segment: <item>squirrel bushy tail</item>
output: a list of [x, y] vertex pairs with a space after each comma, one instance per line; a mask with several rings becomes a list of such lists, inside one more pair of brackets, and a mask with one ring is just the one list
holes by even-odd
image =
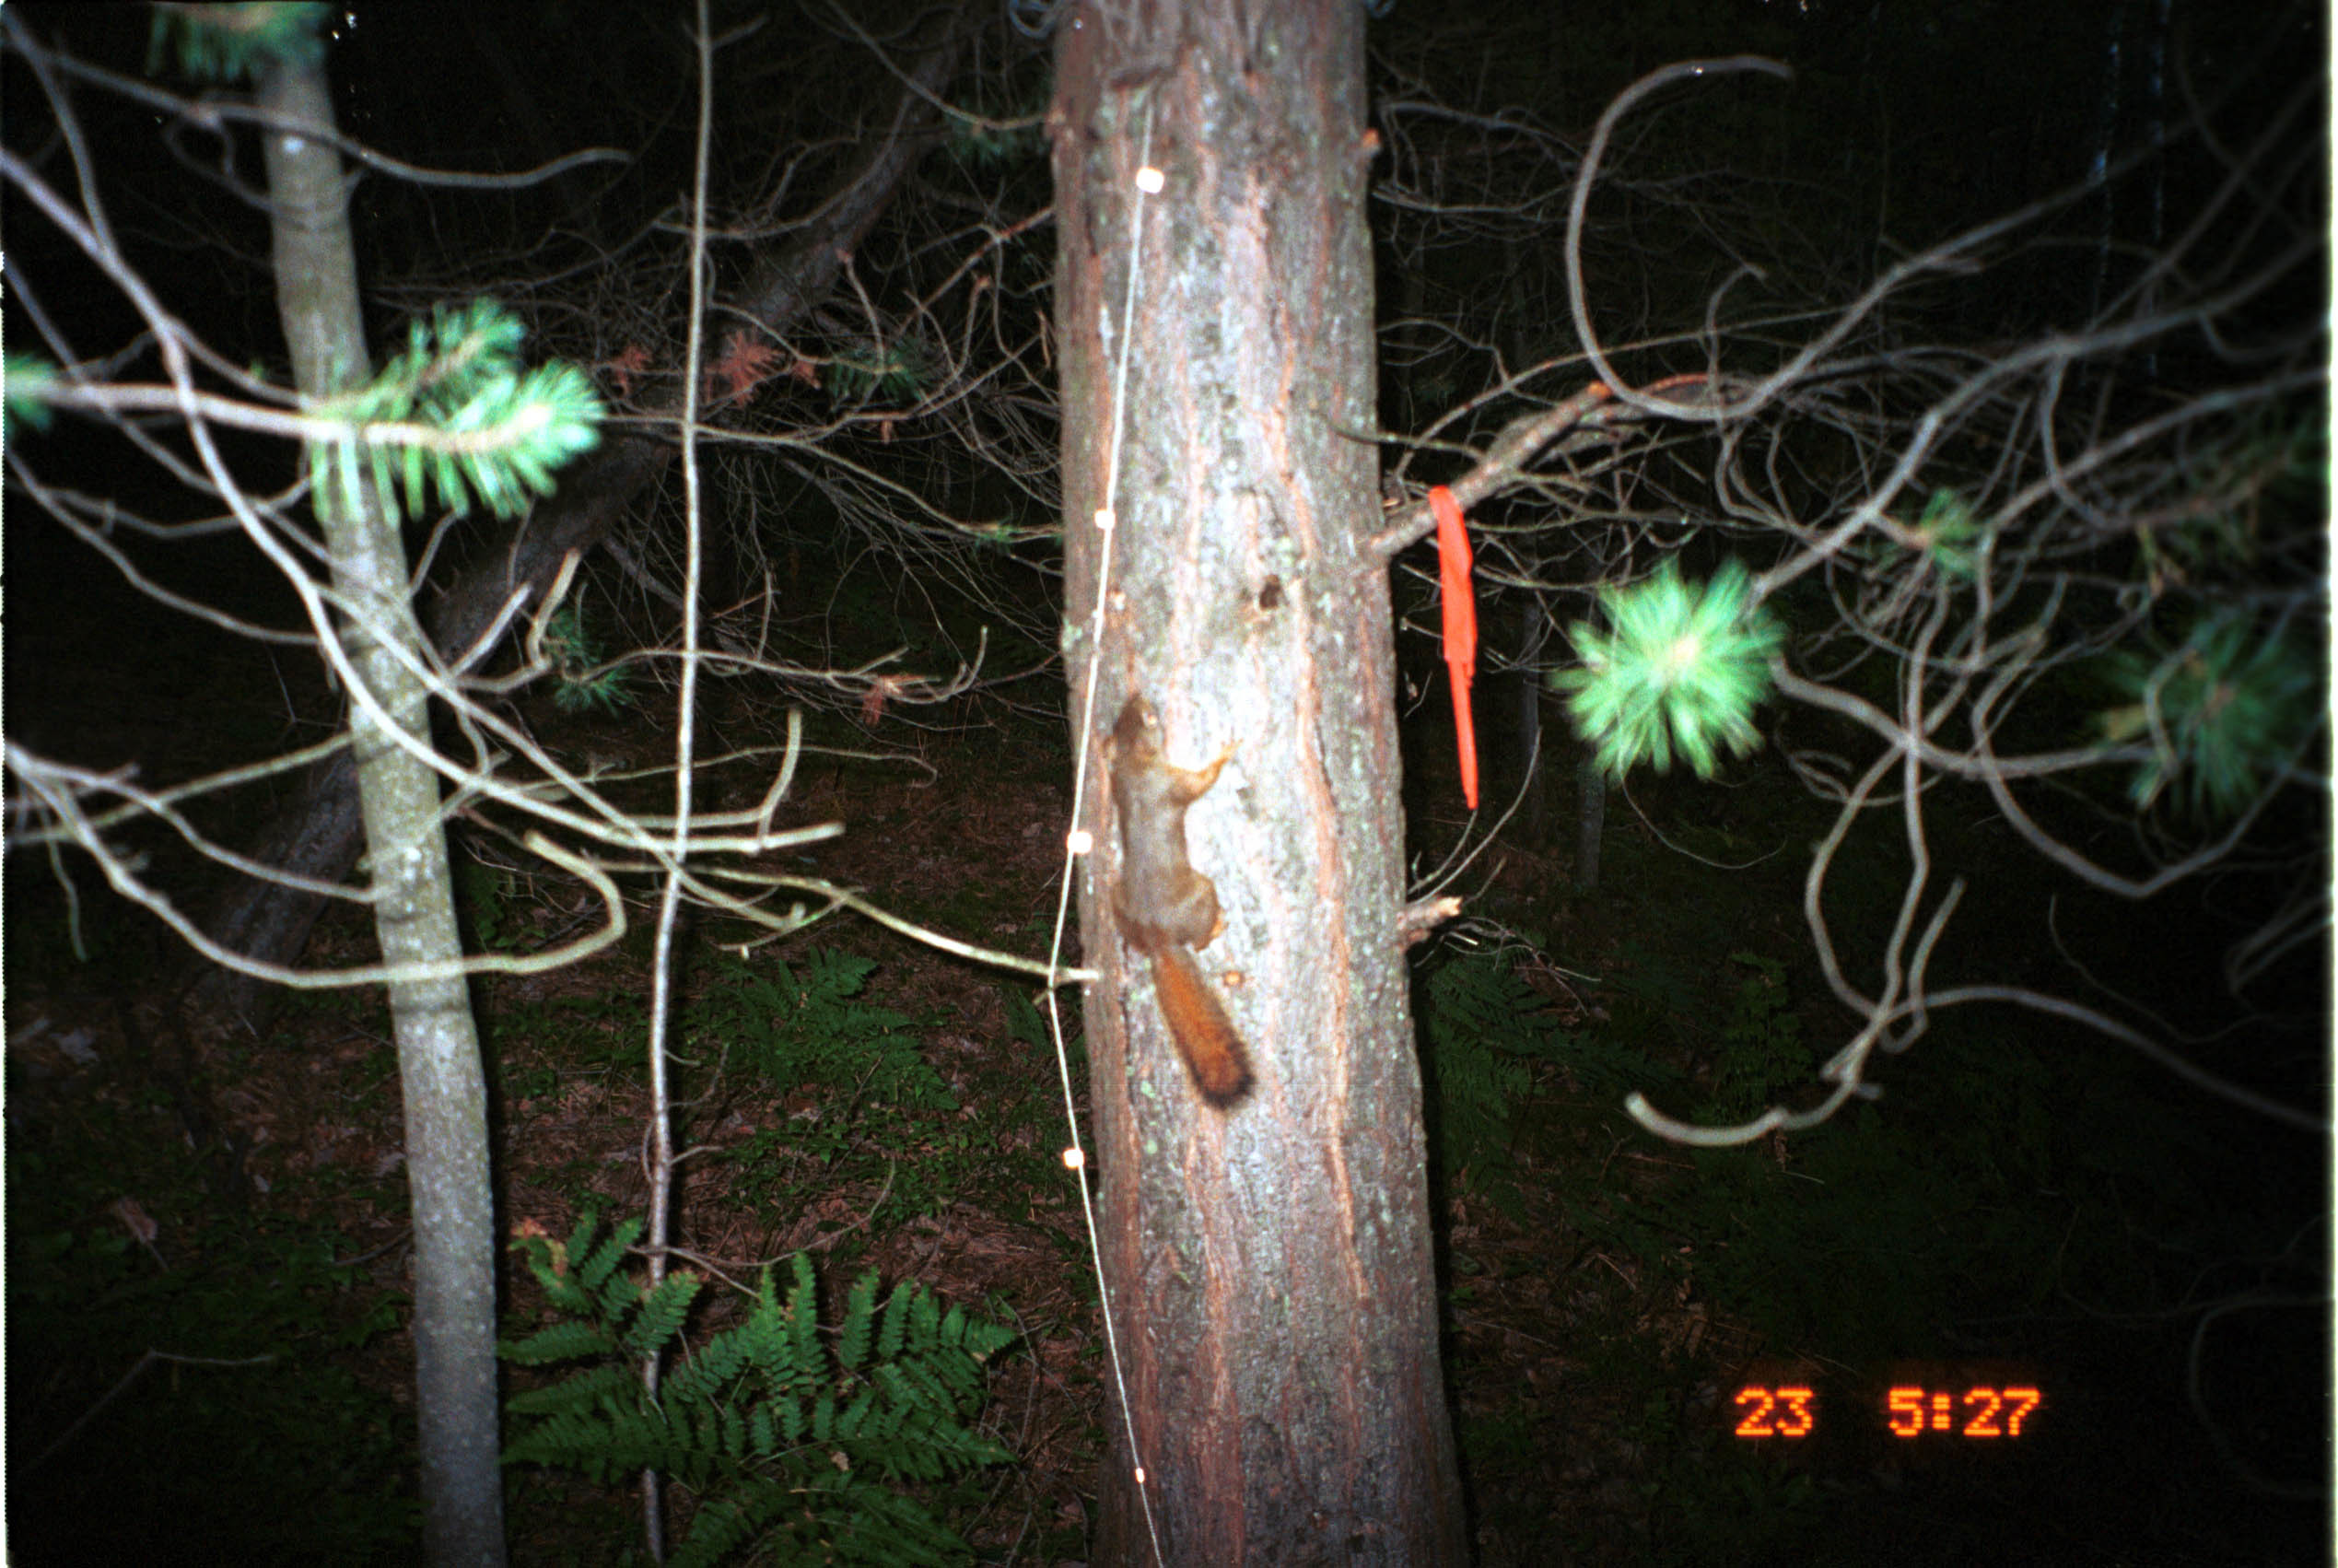
[[1160, 1006], [1175, 1044], [1204, 1100], [1222, 1110], [1240, 1101], [1253, 1082], [1246, 1050], [1223, 1007], [1203, 977], [1193, 952], [1181, 945], [1170, 942], [1151, 954], [1154, 984]]

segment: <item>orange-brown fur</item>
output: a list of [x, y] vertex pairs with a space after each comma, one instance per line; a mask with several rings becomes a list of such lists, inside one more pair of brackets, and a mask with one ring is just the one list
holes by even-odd
[[1116, 919], [1127, 942], [1151, 958], [1157, 999], [1175, 1044], [1205, 1100], [1222, 1110], [1245, 1095], [1253, 1082], [1247, 1050], [1194, 956], [1223, 929], [1214, 883], [1189, 864], [1185, 829], [1186, 811], [1214, 783], [1233, 747], [1201, 768], [1188, 771], [1169, 764], [1162, 754], [1160, 720], [1143, 695], [1129, 696], [1107, 740], [1106, 754], [1123, 846], [1117, 879], [1111, 897]]

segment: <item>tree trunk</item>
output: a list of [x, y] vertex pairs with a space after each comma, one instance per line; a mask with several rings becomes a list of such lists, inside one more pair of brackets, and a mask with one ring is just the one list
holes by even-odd
[[[399, 1058], [415, 1252], [415, 1338], [426, 1561], [435, 1565], [497, 1568], [505, 1561], [496, 1350], [495, 1246], [483, 1063], [462, 974], [395, 979], [388, 987]], [[316, 399], [369, 379], [340, 158], [325, 137], [272, 129], [263, 138], [273, 209], [278, 305], [300, 391]], [[462, 961], [436, 772], [398, 744], [380, 717], [351, 700], [351, 754], [371, 863], [370, 892], [383, 961], [407, 969]], [[333, 584], [356, 612], [338, 618], [354, 673], [399, 731], [428, 744], [427, 688], [396, 654], [423, 647], [407, 590], [408, 568], [398, 530], [362, 486], [318, 486], [312, 501], [332, 558]], [[272, 117], [329, 129], [333, 119], [321, 62], [278, 64], [263, 80], [259, 104]]]
[[[1058, 208], [1070, 673], [1093, 765], [1125, 697], [1142, 693], [1160, 712], [1162, 761], [1198, 770], [1230, 741], [1233, 756], [1183, 824], [1194, 871], [1213, 880], [1225, 927], [1191, 964], [1247, 1045], [1256, 1085], [1228, 1110], [1205, 1100], [1173, 1046], [1163, 1012], [1183, 991], [1175, 963], [1125, 945], [1113, 901], [1162, 850], [1126, 851], [1108, 790], [1087, 797], [1096, 845], [1082, 900], [1084, 948], [1104, 975], [1085, 1011], [1102, 1182], [1105, 1274], [1134, 1437], [1115, 1424], [1095, 1561], [1179, 1563], [1460, 1562], [1466, 1542], [1455, 1452], [1442, 1387], [1418, 1069], [1399, 926], [1404, 875], [1387, 571], [1368, 544], [1379, 522], [1361, 6], [1344, 0], [1260, 6], [1201, 0], [1111, 10], [1072, 5], [1059, 19], [1057, 97], [1050, 117]], [[1165, 174], [1163, 193], [1139, 198], [1140, 160]], [[1111, 754], [1130, 766], [1125, 720]]]
[[1550, 833], [1549, 782], [1553, 771], [1549, 747], [1559, 733], [1545, 724], [1543, 678], [1538, 664], [1548, 639], [1545, 615], [1538, 600], [1528, 597], [1516, 606], [1517, 625], [1516, 666], [1507, 678], [1517, 720], [1513, 751], [1517, 758], [1521, 802], [1516, 829], [1525, 843], [1538, 848], [1547, 842]]
[[[673, 454], [670, 444], [642, 436], [606, 435], [602, 448], [564, 469], [558, 491], [535, 508], [510, 537], [473, 562], [440, 598], [430, 617], [432, 641], [443, 664], [469, 650], [516, 591], [526, 588], [532, 605], [547, 591], [567, 553], [590, 549], [614, 530], [636, 497], [653, 485]], [[353, 868], [365, 837], [356, 775], [345, 749], [310, 770], [301, 791], [263, 831], [248, 852], [258, 862], [317, 881], [338, 882]], [[298, 963], [325, 902], [323, 895], [280, 881], [248, 877], [230, 885], [213, 905], [205, 921], [205, 932], [227, 947], [261, 962], [287, 966]], [[239, 970], [209, 965], [191, 991], [192, 1012], [240, 1018], [257, 1028], [271, 991], [266, 983]]]
[[1599, 883], [1607, 778], [1592, 743], [1585, 741], [1578, 744], [1576, 770], [1578, 791], [1574, 885], [1578, 893], [1596, 892]]
[[[1579, 736], [1574, 746], [1577, 791], [1576, 844], [1573, 886], [1578, 893], [1595, 893], [1599, 886], [1608, 776], [1591, 736]], [[1586, 612], [1586, 622], [1597, 625], [1605, 613], [1596, 602]]]
[[[889, 130], [836, 182], [783, 247], [759, 262], [725, 313], [731, 322], [742, 311], [771, 333], [786, 333], [834, 290], [846, 260], [868, 234], [934, 134], [941, 117], [933, 105], [951, 78], [978, 10], [967, 6], [946, 16], [900, 94]], [[612, 532], [636, 499], [655, 486], [673, 453], [669, 439], [609, 431], [599, 450], [564, 469], [557, 490], [516, 525], [507, 539], [481, 551], [441, 596], [429, 618], [433, 642], [443, 661], [468, 651], [515, 591], [526, 587], [532, 604], [547, 591], [567, 553], [590, 549]], [[345, 753], [312, 769], [302, 792], [255, 838], [251, 858], [315, 881], [336, 882], [354, 866], [362, 839], [355, 777]], [[219, 897], [204, 922], [208, 934], [236, 952], [278, 966], [296, 964], [323, 907], [323, 896], [280, 882], [253, 879], [237, 883]], [[255, 1022], [263, 1010], [264, 983], [235, 970], [212, 967], [194, 983], [194, 1008]]]

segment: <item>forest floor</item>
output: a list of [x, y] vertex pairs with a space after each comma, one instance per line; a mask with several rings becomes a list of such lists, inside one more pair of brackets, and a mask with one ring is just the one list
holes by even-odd
[[[2288, 1234], [2308, 1274], [2324, 1254], [2315, 1151], [2257, 1130], [2098, 1041], [2000, 1016], [1952, 1019], [1877, 1072], [1890, 1093], [1810, 1136], [1699, 1153], [1650, 1138], [1621, 1109], [1633, 1087], [1681, 1117], [1812, 1098], [1813, 1073], [1849, 1034], [1818, 971], [1801, 909], [1809, 848], [1832, 817], [1767, 753], [1712, 785], [1668, 778], [1610, 795], [1600, 887], [1578, 893], [1563, 811], [1542, 848], [1512, 831], [1464, 879], [1471, 923], [1424, 952], [1415, 1002], [1434, 1101], [1445, 1368], [1483, 1563], [2307, 1563], [2326, 1546], [2326, 1507], [2248, 1485], [2326, 1473], [2326, 1337], [2319, 1307], [2283, 1315], [2261, 1242]], [[148, 922], [99, 898], [80, 908], [82, 956], [48, 868], [13, 856], [7, 881], [9, 1519], [18, 1562], [400, 1562], [413, 1551], [409, 1230], [395, 1057], [383, 1002], [365, 993], [288, 994], [258, 1032], [171, 1013], [174, 959]], [[910, 1281], [1011, 1326], [978, 1424], [1015, 1458], [922, 1494], [985, 1562], [1076, 1563], [1086, 1555], [1109, 1386], [1081, 1211], [1062, 1165], [1064, 1093], [1034, 988], [845, 916], [742, 954], [747, 929], [695, 921], [680, 971], [677, 1241], [712, 1281], [693, 1332], [732, 1320], [765, 1269], [808, 1253], [830, 1324], [857, 1278]], [[823, 719], [784, 820], [848, 827], [768, 867], [831, 878], [963, 941], [1042, 957], [1057, 913], [1070, 775], [1060, 732], [1010, 715], [956, 734]], [[567, 1238], [589, 1208], [609, 1224], [643, 1211], [649, 915], [637, 906], [633, 936], [584, 964], [473, 982], [491, 1078], [501, 1227]], [[1935, 848], [1993, 891], [1968, 905], [1942, 972], [2049, 983], [2091, 960], [2178, 1019], [2197, 963], [2154, 974], [2128, 963], [2142, 917], [2025, 872], [1973, 802], [1941, 800]], [[509, 1484], [515, 1562], [639, 1562], [631, 1486], [522, 1466]], [[596, 913], [579, 886], [527, 873], [483, 835], [457, 834], [467, 938], [482, 951], [533, 952], [588, 929]], [[1886, 1436], [1883, 1389], [2041, 1387], [2032, 1436]], [[1857, 977], [1895, 913], [1906, 856], [1887, 813], [1847, 848], [1827, 905]], [[2264, 1294], [2249, 1333], [2215, 1341], [2200, 1400], [2185, 1386], [2187, 1284]], [[671, 743], [637, 720], [578, 723], [560, 743], [611, 780]], [[1825, 1431], [1755, 1440], [1765, 1388], [1817, 1388]], [[353, 910], [319, 926], [311, 964], [364, 963], [371, 935]], [[507, 1331], [540, 1325], [544, 1294], [514, 1255], [507, 1273]], [[1441, 804], [1412, 820], [1424, 864], [1462, 832], [1459, 810]], [[117, 738], [150, 766], [202, 739], [159, 729]], [[771, 738], [744, 717], [713, 730], [735, 745]], [[2275, 1212], [2235, 1217], [2287, 1181]], [[752, 799], [765, 778], [708, 787]]]

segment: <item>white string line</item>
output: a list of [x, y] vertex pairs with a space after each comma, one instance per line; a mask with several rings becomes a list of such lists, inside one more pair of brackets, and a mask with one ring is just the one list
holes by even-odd
[[[1146, 198], [1160, 182], [1149, 161], [1153, 106], [1148, 91], [1141, 129], [1137, 193], [1131, 205], [1127, 278], [1113, 385], [1111, 433], [1107, 443], [1103, 507], [1090, 521], [1101, 532], [1094, 608], [1089, 626], [1089, 660], [1076, 747], [1071, 833], [1068, 839], [1050, 954], [1050, 968], [1059, 970], [1078, 856], [1090, 846], [1081, 837], [1090, 750], [1088, 739], [1093, 732], [1105, 610], [1110, 587], [1119, 461], [1125, 428], [1126, 390], [1133, 335], [1131, 325], [1138, 298]], [[1122, 1365], [1080, 1131], [1057, 989], [1052, 983], [1046, 992], [1049, 1023], [1057, 1050], [1070, 1144], [1065, 1154], [1079, 1191], [1099, 1294], [1099, 1305], [1109, 1359], [1129, 1447], [1138, 1494], [1157, 1565], [1164, 1561]], [[1108, 313], [1103, 313], [1098, 329], [1108, 344], [1115, 326]]]

